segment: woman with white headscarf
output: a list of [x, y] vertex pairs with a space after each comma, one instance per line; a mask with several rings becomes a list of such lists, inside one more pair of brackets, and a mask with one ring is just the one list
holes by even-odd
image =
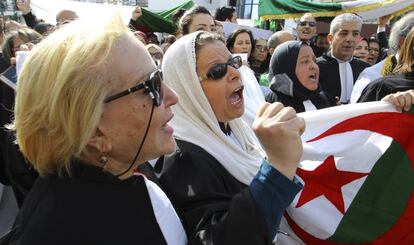
[[163, 162], [159, 161], [154, 168], [161, 173], [160, 182], [183, 221], [190, 243], [215, 244], [270, 244], [275, 236], [282, 214], [301, 188], [294, 177], [302, 151], [300, 135], [304, 128], [304, 123], [291, 108], [286, 108], [280, 103], [271, 104], [267, 103], [261, 107], [253, 124], [257, 139], [251, 128], [240, 118], [244, 113], [243, 86], [238, 69], [241, 65], [240, 57], [233, 58], [219, 35], [205, 32], [196, 32], [183, 37], [172, 45], [163, 62], [164, 82], [175, 90], [181, 102], [173, 109], [175, 115], [171, 123], [174, 129], [178, 148], [175, 155], [164, 158]]

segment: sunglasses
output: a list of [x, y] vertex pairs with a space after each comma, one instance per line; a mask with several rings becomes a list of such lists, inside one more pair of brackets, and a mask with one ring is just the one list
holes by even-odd
[[227, 66], [230, 66], [236, 69], [239, 69], [242, 65], [242, 59], [240, 56], [236, 56], [230, 59], [225, 63], [218, 64], [214, 66], [209, 70], [207, 74], [199, 77], [199, 80], [202, 81], [209, 79], [217, 80], [225, 76], [227, 72]]
[[304, 26], [309, 25], [311, 27], [315, 27], [316, 26], [316, 22], [312, 21], [300, 21], [299, 24], [300, 26]]
[[255, 47], [255, 49], [262, 51], [267, 51], [268, 49], [266, 45], [262, 45], [256, 44]]
[[112, 101], [120, 98], [142, 89], [144, 89], [144, 93], [149, 94], [155, 105], [155, 106], [159, 106], [162, 104], [163, 96], [162, 82], [163, 78], [161, 70], [158, 69], [152, 73], [151, 74], [149, 79], [135, 86], [123, 91], [116, 94], [108, 97], [104, 99], [104, 103], [108, 103]]

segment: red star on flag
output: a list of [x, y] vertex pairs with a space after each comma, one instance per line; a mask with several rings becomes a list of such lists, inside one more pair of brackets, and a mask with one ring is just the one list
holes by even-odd
[[320, 196], [325, 196], [343, 215], [345, 211], [344, 202], [342, 195], [341, 187], [355, 180], [368, 175], [368, 173], [360, 173], [338, 170], [335, 164], [334, 157], [331, 155], [326, 158], [324, 162], [318, 166], [315, 170], [309, 171], [298, 168], [297, 175], [301, 177], [304, 180], [305, 184], [297, 204], [296, 208], [300, 207], [306, 203]]

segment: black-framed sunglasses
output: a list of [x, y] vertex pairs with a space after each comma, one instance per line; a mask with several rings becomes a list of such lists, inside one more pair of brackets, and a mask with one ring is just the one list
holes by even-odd
[[316, 22], [312, 21], [300, 21], [299, 24], [300, 26], [304, 26], [309, 25], [311, 27], [315, 27], [316, 26]]
[[158, 69], [152, 73], [151, 74], [149, 79], [135, 86], [123, 91], [116, 94], [108, 97], [104, 99], [104, 103], [108, 103], [112, 101], [120, 98], [142, 89], [145, 89], [144, 93], [149, 94], [155, 105], [155, 106], [159, 106], [162, 104], [163, 96], [162, 79], [163, 81], [162, 71]]
[[227, 66], [230, 66], [236, 69], [239, 69], [242, 65], [242, 59], [240, 56], [236, 56], [231, 58], [225, 63], [217, 64], [210, 69], [207, 74], [203, 75], [204, 76], [199, 76], [199, 81], [203, 81], [207, 79], [211, 79], [216, 80], [221, 78], [225, 76], [227, 72]]

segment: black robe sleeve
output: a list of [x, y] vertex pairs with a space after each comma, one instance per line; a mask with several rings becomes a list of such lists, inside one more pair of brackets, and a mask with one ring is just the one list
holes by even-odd
[[379, 101], [386, 96], [393, 93], [406, 91], [414, 88], [414, 74], [406, 74], [404, 75], [391, 75], [377, 80], [369, 84], [363, 91], [358, 101], [359, 102]]
[[25, 21], [28, 27], [33, 28], [39, 23], [35, 15], [31, 12], [28, 13], [23, 15]]
[[389, 48], [388, 47], [388, 42], [386, 34], [386, 32], [380, 32], [378, 33], [377, 34], [377, 38], [380, 44], [380, 48], [383, 49]]

